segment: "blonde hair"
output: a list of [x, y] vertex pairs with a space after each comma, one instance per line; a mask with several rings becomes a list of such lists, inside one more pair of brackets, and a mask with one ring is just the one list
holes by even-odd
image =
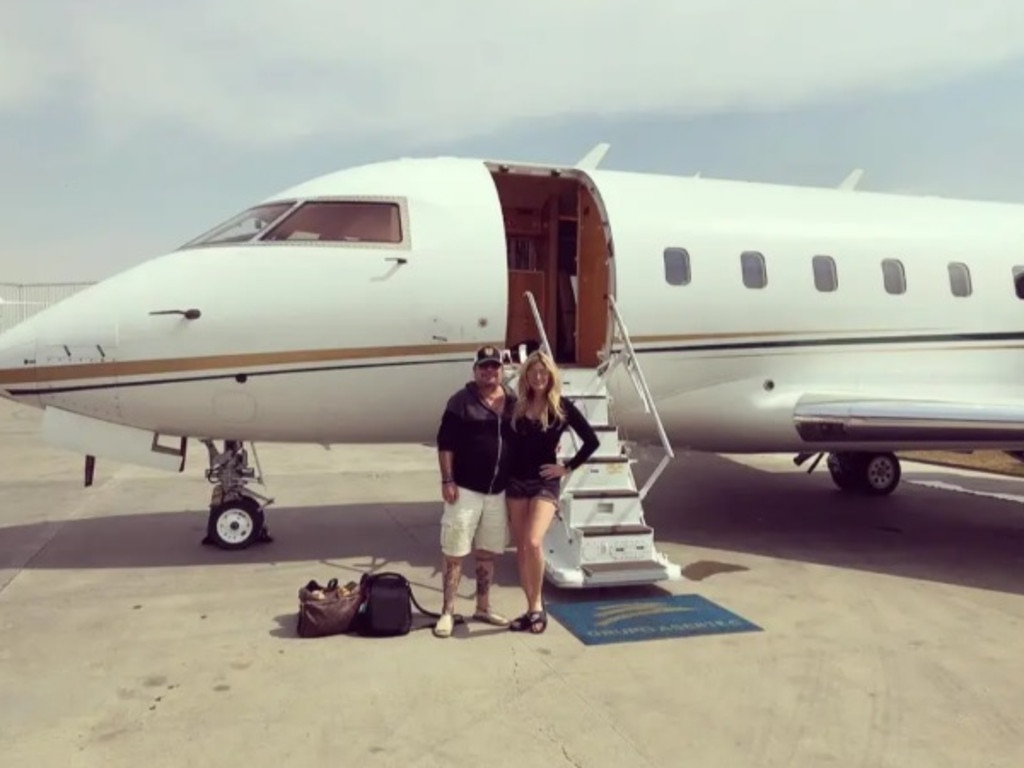
[[517, 392], [518, 398], [512, 414], [512, 425], [514, 429], [519, 420], [525, 417], [529, 406], [533, 404], [535, 394], [528, 380], [528, 373], [536, 365], [544, 366], [549, 375], [548, 386], [542, 396], [546, 401], [546, 406], [541, 412], [539, 420], [545, 431], [554, 418], [560, 421], [565, 420], [565, 414], [561, 404], [561, 395], [562, 385], [560, 372], [551, 357], [541, 350], [537, 350], [529, 355], [520, 367], [517, 384]]

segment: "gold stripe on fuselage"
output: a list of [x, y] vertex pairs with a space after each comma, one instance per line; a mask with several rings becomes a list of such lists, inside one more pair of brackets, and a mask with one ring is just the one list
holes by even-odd
[[343, 362], [372, 359], [409, 358], [454, 353], [473, 353], [479, 344], [434, 344], [393, 346], [295, 350], [195, 357], [65, 364], [0, 370], [0, 385], [59, 382], [159, 374], [172, 374], [206, 372], [228, 369], [238, 370], [269, 366]]
[[[450, 354], [472, 353], [484, 342], [476, 343], [411, 345], [294, 350], [175, 358], [59, 364], [42, 366], [28, 365], [18, 368], [0, 369], [0, 386], [64, 382], [164, 374], [198, 373], [228, 370], [241, 373], [248, 369], [259, 367], [409, 358]], [[791, 332], [775, 331], [699, 333], [693, 334], [639, 335], [631, 338], [634, 345], [751, 339], [782, 338], [830, 333], [863, 333], [867, 331], [845, 329], [841, 331]]]

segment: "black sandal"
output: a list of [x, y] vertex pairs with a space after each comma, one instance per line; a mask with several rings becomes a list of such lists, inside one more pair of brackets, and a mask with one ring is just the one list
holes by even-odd
[[546, 630], [548, 621], [545, 609], [540, 611], [536, 611], [528, 613], [529, 631], [533, 634], [541, 634]]
[[509, 625], [509, 630], [517, 632], [529, 632], [533, 634], [540, 634], [544, 632], [547, 627], [547, 616], [545, 610], [527, 612], [514, 619]]
[[531, 614], [528, 612], [519, 616], [509, 623], [509, 631], [518, 632], [527, 631], [531, 624]]

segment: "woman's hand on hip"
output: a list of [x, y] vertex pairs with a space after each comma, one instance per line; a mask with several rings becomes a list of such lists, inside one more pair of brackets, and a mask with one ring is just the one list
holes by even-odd
[[546, 464], [541, 466], [540, 474], [545, 479], [554, 479], [566, 476], [570, 472], [567, 468], [558, 464]]

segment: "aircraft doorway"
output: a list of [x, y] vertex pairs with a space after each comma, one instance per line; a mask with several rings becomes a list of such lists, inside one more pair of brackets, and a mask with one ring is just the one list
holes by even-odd
[[505, 345], [511, 349], [525, 342], [539, 345], [540, 338], [529, 304], [524, 295], [528, 290], [535, 297], [546, 335], [559, 365], [596, 366], [607, 341], [609, 318], [608, 294], [610, 290], [611, 253], [600, 209], [591, 192], [577, 179], [535, 168], [515, 168], [491, 166], [492, 173], [502, 206], [506, 235], [509, 296]]

